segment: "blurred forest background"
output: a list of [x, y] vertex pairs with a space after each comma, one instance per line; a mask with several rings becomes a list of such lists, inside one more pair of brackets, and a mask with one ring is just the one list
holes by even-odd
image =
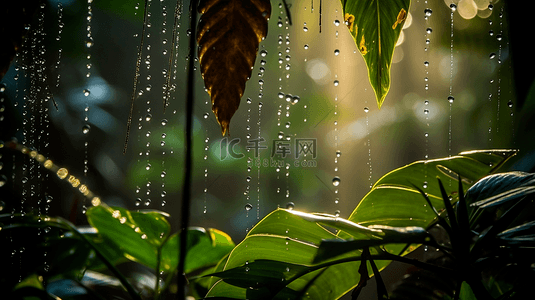
[[[290, 201], [297, 210], [329, 213], [347, 217], [376, 180], [389, 171], [417, 160], [445, 157], [469, 150], [496, 148], [515, 148], [521, 151], [508, 165], [509, 169], [533, 171], [535, 163], [534, 127], [530, 121], [535, 99], [529, 92], [533, 77], [532, 59], [528, 59], [522, 28], [514, 30], [516, 14], [533, 4], [501, 1], [469, 0], [412, 1], [410, 12], [394, 54], [391, 75], [391, 88], [381, 109], [377, 105], [364, 62], [343, 22], [344, 18], [340, 1], [288, 0], [292, 25], [281, 1], [273, 1], [268, 33], [259, 50], [268, 52], [258, 56], [239, 109], [233, 117], [227, 142], [236, 141], [235, 152], [245, 156], [235, 159], [221, 148], [221, 130], [213, 115], [200, 73], [196, 72], [192, 225], [218, 228], [228, 233], [238, 242], [257, 221], [277, 207], [286, 207]], [[175, 85], [169, 107], [163, 112], [162, 88], [171, 48], [175, 2], [152, 0], [146, 34], [130, 141], [125, 156], [122, 152], [143, 19], [143, 2], [135, 0], [93, 1], [89, 15], [86, 0], [49, 0], [38, 7], [27, 32], [28, 41], [2, 80], [3, 85], [0, 139], [7, 141], [14, 137], [28, 147], [33, 147], [60, 166], [67, 168], [107, 203], [132, 209], [145, 208], [167, 211], [174, 225], [180, 209], [182, 178], [185, 92], [189, 1], [185, 1], [178, 31], [179, 41]], [[86, 223], [82, 207], [89, 204], [72, 188], [24, 156], [4, 149], [1, 153], [4, 212], [36, 211], [66, 217], [81, 225]], [[295, 157], [295, 139], [316, 139], [316, 157]], [[285, 158], [273, 156], [275, 141], [282, 138], [290, 143], [292, 152]], [[260, 135], [264, 140], [259, 155], [262, 165], [254, 165], [254, 151], [246, 151]], [[453, 49], [450, 35], [450, 7], [451, 2], [457, 3], [453, 24]], [[50, 93], [58, 104], [57, 111], [51, 101], [43, 101]], [[283, 162], [281, 168], [270, 163], [271, 159]], [[451, 92], [455, 99], [451, 106], [447, 99]], [[334, 176], [340, 177], [339, 185], [333, 185]], [[63, 11], [58, 19], [59, 5]]]

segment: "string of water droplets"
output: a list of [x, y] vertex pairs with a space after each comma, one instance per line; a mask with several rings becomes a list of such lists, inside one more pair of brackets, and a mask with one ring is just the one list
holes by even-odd
[[[430, 128], [429, 117], [429, 107], [428, 109], [430, 103], [429, 98], [429, 63], [430, 49], [431, 41], [430, 36], [432, 32], [432, 28], [430, 24], [430, 19], [432, 15], [432, 9], [429, 5], [427, 0], [424, 3], [426, 7], [424, 10], [424, 19], [426, 24], [426, 28], [424, 36], [425, 40], [425, 45], [424, 49], [425, 55], [424, 67], [425, 65], [424, 88], [425, 95], [424, 100], [424, 106], [425, 126], [426, 128], [424, 133], [425, 143], [425, 147], [424, 158], [425, 160], [429, 159], [429, 132]], [[423, 189], [427, 188], [427, 164], [424, 170], [424, 176]]]
[[[489, 125], [488, 130], [488, 146], [491, 147], [492, 139], [493, 118], [490, 115], [488, 125]], [[489, 107], [492, 107], [493, 93], [494, 90], [493, 85], [495, 81], [493, 78], [489, 81], [490, 83], [490, 90], [488, 95]], [[493, 40], [494, 38], [494, 32], [493, 27], [492, 27], [494, 23], [492, 19], [489, 19], [489, 25], [490, 27], [489, 31], [489, 35]], [[492, 71], [492, 66], [494, 58], [496, 57], [496, 53], [492, 51], [489, 55], [489, 66]], [[489, 4], [488, 9], [492, 11], [494, 7], [492, 4]]]
[[[338, 13], [338, 11], [336, 8], [336, 14], [335, 19], [333, 23], [335, 27], [335, 41], [333, 50], [336, 61], [335, 66], [334, 77], [335, 79], [333, 83], [335, 88], [334, 107], [334, 147], [335, 151], [334, 164], [334, 171], [333, 184], [335, 188], [334, 192], [335, 194], [335, 204], [339, 204], [339, 191], [338, 187], [341, 181], [339, 175], [339, 166], [338, 161], [341, 156], [341, 151], [339, 148], [339, 141], [338, 122], [339, 118], [338, 101], [338, 88], [339, 82], [337, 73], [340, 65], [339, 58], [340, 60], [339, 54], [340, 54], [338, 37], [339, 35], [338, 28], [340, 24]], [[340, 212], [337, 208], [334, 215], [338, 216]]]
[[[450, 6], [451, 13], [450, 14], [450, 65], [449, 88], [449, 95], [447, 98], [449, 105], [449, 115], [448, 138], [448, 156], [451, 157], [452, 153], [452, 109], [454, 101], [453, 92], [453, 81], [454, 59], [454, 13], [456, 10], [456, 6], [453, 2]], [[451, 179], [450, 184], [451, 186]]]

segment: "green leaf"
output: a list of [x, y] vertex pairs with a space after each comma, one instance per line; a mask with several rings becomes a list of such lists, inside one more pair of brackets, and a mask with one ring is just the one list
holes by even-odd
[[355, 251], [357, 249], [362, 249], [391, 244], [409, 243], [418, 244], [431, 244], [432, 239], [429, 233], [422, 228], [418, 227], [392, 228], [394, 227], [374, 225], [376, 228], [380, 228], [384, 230], [385, 235], [382, 239], [331, 240], [326, 240], [321, 243], [314, 261], [316, 263], [324, 261], [346, 253]]
[[377, 224], [398, 227], [414, 226], [426, 228], [435, 221], [436, 215], [419, 192], [412, 185], [426, 187], [422, 190], [429, 195], [430, 200], [439, 213], [444, 212], [444, 206], [439, 185], [434, 183], [437, 177], [445, 184], [445, 192], [453, 197], [456, 202], [458, 190], [457, 180], [459, 173], [462, 177], [463, 189], [467, 189], [474, 183], [481, 178], [496, 170], [496, 166], [500, 165], [517, 153], [513, 150], [483, 150], [463, 152], [455, 156], [446, 158], [415, 162], [387, 173], [375, 183], [370, 192], [364, 197], [348, 219], [353, 222], [365, 226]]
[[[271, 213], [262, 220], [252, 229], [244, 240], [231, 253], [220, 275], [224, 277], [227, 282], [222, 280], [215, 282], [206, 297], [228, 297], [238, 299], [263, 299], [268, 291], [277, 293], [273, 299], [295, 298], [306, 291], [311, 298], [322, 299], [329, 299], [338, 297], [346, 293], [353, 283], [358, 270], [358, 262], [349, 262], [341, 264], [336, 272], [324, 271], [324, 267], [313, 266], [312, 262], [317, 250], [317, 245], [324, 239], [337, 239], [337, 237], [313, 220], [322, 220], [318, 216], [280, 209]], [[268, 285], [256, 286], [257, 281]], [[247, 274], [252, 274], [255, 276], [247, 279]], [[228, 281], [241, 286], [231, 286]], [[266, 261], [271, 261], [269, 268]], [[323, 277], [326, 272], [329, 276]], [[253, 288], [244, 288], [246, 285]], [[297, 278], [291, 278], [299, 274]]]
[[390, 70], [394, 49], [406, 18], [409, 12], [410, 0], [392, 0], [387, 2], [376, 0], [341, 0], [343, 6], [344, 18], [346, 25], [366, 63], [370, 82], [375, 92], [378, 106], [380, 108], [387, 94], [390, 87]]
[[170, 225], [162, 214], [154, 211], [142, 212], [131, 212], [123, 208], [115, 207], [114, 208], [101, 205], [90, 208], [86, 214], [89, 222], [100, 234], [111, 242], [107, 247], [115, 247], [121, 251], [126, 258], [143, 264], [151, 268], [156, 269], [158, 248], [161, 247], [170, 231]]
[[[87, 214], [89, 223], [96, 228], [102, 237], [110, 242], [99, 246], [111, 248], [106, 250], [112, 253], [118, 251], [126, 258], [143, 264], [151, 268], [156, 269], [158, 261], [158, 252], [161, 248], [160, 261], [160, 271], [170, 272], [174, 271], [178, 263], [178, 246], [179, 236], [178, 232], [170, 236], [170, 227], [165, 214], [157, 211], [129, 211], [123, 208], [113, 208], [102, 205], [88, 209]], [[188, 253], [186, 259], [186, 273], [202, 268], [214, 265], [234, 248], [234, 244], [229, 236], [225, 233], [216, 229], [190, 228], [188, 232]]]
[[[186, 274], [190, 273], [196, 270], [216, 265], [219, 261], [233, 249], [235, 245], [229, 236], [225, 233], [216, 229], [207, 229], [196, 227], [188, 228], [188, 252], [186, 258], [185, 270]], [[180, 235], [177, 233], [172, 235], [162, 249], [160, 270], [167, 271], [174, 271], [178, 264], [179, 238]]]
[[[428, 178], [435, 179], [438, 175], [444, 182], [455, 181], [459, 173], [463, 176], [463, 185], [466, 189], [474, 182], [492, 171], [505, 160], [514, 155], [514, 151], [484, 151], [480, 152], [466, 152], [454, 157], [414, 163], [387, 174], [376, 183], [371, 191], [347, 220], [324, 214], [310, 214], [294, 211], [279, 209], [268, 215], [255, 226], [241, 243], [235, 247], [216, 276], [222, 276], [223, 280], [215, 281], [205, 298], [262, 299], [269, 292], [280, 291], [272, 298], [279, 299], [286, 293], [296, 296], [305, 294], [312, 299], [337, 299], [355, 287], [359, 280], [360, 252], [354, 248], [335, 258], [327, 255], [323, 264], [315, 264], [314, 259], [318, 253], [318, 246], [324, 240], [339, 240], [342, 245], [346, 239], [373, 239], [387, 245], [385, 249], [391, 253], [398, 253], [405, 246], [396, 242], [420, 243], [427, 242], [427, 233], [423, 229], [430, 225], [436, 216], [418, 190], [410, 184], [422, 184]], [[425, 190], [440, 212], [444, 207], [438, 185], [429, 184]], [[446, 183], [445, 190], [450, 194], [457, 191], [458, 185], [450, 186]], [[376, 261], [378, 271], [384, 268], [390, 261]], [[323, 226], [341, 230], [339, 234], [335, 235]], [[283, 266], [289, 267], [289, 274], [283, 273]], [[292, 275], [292, 267], [299, 272]], [[298, 278], [293, 280], [290, 275]]]
[[472, 290], [470, 286], [467, 282], [463, 282], [461, 286], [459, 297], [459, 300], [477, 300], [477, 299]]

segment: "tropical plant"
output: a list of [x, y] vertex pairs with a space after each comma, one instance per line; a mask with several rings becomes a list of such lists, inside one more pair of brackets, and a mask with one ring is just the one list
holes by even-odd
[[[462, 299], [482, 299], [518, 297], [528, 292], [526, 283], [533, 279], [533, 207], [534, 175], [516, 172], [504, 173], [481, 177], [495, 172], [516, 152], [507, 150], [467, 152], [448, 158], [416, 162], [391, 172], [380, 178], [347, 220], [334, 215], [305, 213], [289, 209], [278, 209], [259, 222], [236, 247], [226, 233], [213, 229], [191, 228], [188, 232], [188, 253], [186, 257], [185, 274], [191, 278], [193, 295], [206, 298], [245, 299], [336, 299], [352, 290], [356, 299], [372, 273], [377, 279], [378, 297], [389, 297], [379, 272], [393, 260], [414, 265], [438, 275], [443, 282], [453, 282], [453, 290], [428, 290], [422, 298], [433, 299], [439, 296], [451, 296]], [[172, 234], [164, 213], [153, 211], [130, 211], [120, 208], [112, 208], [101, 202], [93, 201], [94, 206], [88, 210], [87, 215], [91, 228], [78, 228], [62, 218], [30, 215], [1, 215], [0, 222], [2, 239], [32, 252], [35, 259], [18, 262], [3, 260], [3, 270], [17, 270], [23, 280], [19, 283], [19, 278], [2, 278], [2, 286], [17, 296], [37, 296], [45, 299], [73, 284], [83, 287], [82, 291], [104, 299], [96, 281], [107, 277], [99, 272], [106, 268], [118, 279], [108, 281], [108, 285], [122, 285], [133, 299], [152, 297], [158, 299], [168, 290], [176, 273], [179, 233]], [[126, 261], [136, 262], [154, 270], [152, 284], [138, 280], [128, 280], [116, 267]], [[421, 245], [437, 249], [447, 260], [447, 264], [438, 264], [405, 257]], [[402, 299], [422, 293], [415, 287], [405, 283], [408, 288], [393, 290], [392, 299]], [[450, 238], [440, 242], [433, 229], [439, 226]], [[438, 178], [438, 185], [427, 183], [428, 178]], [[36, 239], [27, 239], [27, 235], [36, 235]], [[45, 261], [39, 254], [46, 253]], [[444, 185], [443, 181], [457, 183]]]
[[[416, 162], [390, 172], [377, 181], [347, 219], [334, 215], [302, 212], [291, 209], [278, 209], [270, 213], [250, 230], [244, 240], [236, 246], [227, 234], [217, 229], [187, 228], [189, 192], [186, 188], [181, 231], [172, 235], [167, 213], [110, 207], [67, 171], [54, 165], [34, 150], [12, 143], [8, 146], [32, 158], [67, 181], [94, 205], [86, 213], [90, 227], [78, 227], [63, 218], [36, 214], [15, 213], [0, 215], [0, 240], [11, 247], [0, 247], [4, 259], [0, 264], [3, 274], [20, 274], [0, 277], [0, 285], [10, 298], [74, 299], [82, 295], [98, 299], [114, 297], [138, 299], [163, 299], [169, 294], [181, 294], [182, 278], [188, 277], [191, 295], [205, 299], [337, 299], [350, 292], [356, 299], [372, 275], [376, 279], [378, 298], [407, 299], [519, 299], [531, 296], [529, 283], [535, 279], [533, 247], [535, 241], [533, 211], [534, 174], [514, 172], [494, 174], [517, 151], [507, 150], [490, 150], [463, 152], [456, 156]], [[202, 14], [196, 35], [196, 15], [192, 13], [191, 40], [197, 40], [200, 69], [223, 135], [229, 132], [230, 120], [238, 107], [262, 40], [267, 36], [267, 23], [272, 11], [269, 0], [217, 1], [192, 1], [192, 12], [198, 11]], [[394, 49], [410, 7], [410, 0], [395, 0], [387, 5], [371, 0], [342, 0], [344, 22], [367, 65], [370, 83], [375, 92], [377, 104], [381, 108], [390, 87], [390, 71]], [[404, 279], [396, 289], [389, 292], [382, 280], [381, 272], [392, 260], [411, 264], [423, 270]], [[186, 172], [191, 172], [191, 155], [193, 62], [190, 58], [186, 142]], [[420, 247], [437, 250], [438, 258], [427, 260], [406, 256]], [[132, 105], [136, 96], [143, 46], [142, 38], [136, 67]], [[432, 274], [423, 288], [411, 280], [419, 274]], [[172, 92], [169, 71], [167, 77], [165, 108]], [[191, 42], [189, 58], [195, 57], [195, 48]], [[190, 175], [186, 174], [185, 186], [189, 188]], [[135, 267], [134, 271], [121, 269], [126, 265]], [[175, 22], [179, 11], [177, 2]]]

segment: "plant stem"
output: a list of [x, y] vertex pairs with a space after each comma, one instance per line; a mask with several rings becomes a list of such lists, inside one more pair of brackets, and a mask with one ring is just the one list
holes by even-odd
[[185, 179], [183, 185], [181, 220], [181, 228], [178, 265], [178, 287], [177, 291], [178, 299], [185, 299], [185, 286], [187, 282], [184, 272], [187, 249], [187, 241], [189, 221], [192, 175], [192, 146], [193, 140], [192, 136], [193, 130], [193, 117], [194, 91], [194, 63], [196, 44], [197, 1], [193, 0], [190, 4], [190, 25], [188, 65], [187, 81], [186, 116], [185, 149]]

